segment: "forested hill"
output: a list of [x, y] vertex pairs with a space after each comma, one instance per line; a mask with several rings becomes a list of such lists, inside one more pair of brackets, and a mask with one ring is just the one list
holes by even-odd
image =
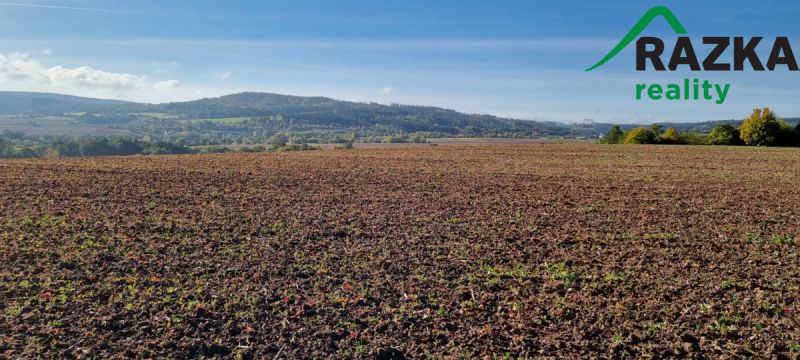
[[433, 132], [454, 135], [469, 134], [477, 136], [496, 136], [505, 133], [531, 136], [564, 134], [566, 128], [563, 124], [510, 119], [486, 115], [467, 114], [436, 107], [405, 105], [386, 105], [374, 103], [362, 103], [343, 101], [322, 97], [305, 97], [263, 93], [242, 93], [220, 97], [187, 102], [156, 105], [157, 111], [189, 118], [211, 118], [256, 117], [266, 122], [279, 116], [285, 121], [291, 121], [292, 125], [298, 127], [333, 129], [355, 129], [374, 130], [388, 134], [400, 132], [410, 133], [417, 132]]
[[26, 92], [16, 92], [0, 91], [0, 115], [59, 115], [63, 113], [82, 112], [110, 113], [119, 112], [135, 111], [134, 108], [141, 108], [141, 105], [129, 102], [114, 100], [107, 100], [48, 93]]
[[[611, 124], [584, 122], [576, 124], [512, 119], [489, 115], [467, 114], [439, 107], [351, 102], [322, 97], [309, 97], [249, 92], [185, 102], [146, 104], [113, 100], [105, 100], [46, 93], [14, 92], [0, 92], [0, 133], [12, 133], [41, 136], [121, 135], [145, 140], [174, 142], [190, 145], [267, 143], [276, 136], [289, 137], [298, 142], [323, 143], [352, 141], [354, 137], [359, 141], [372, 142], [420, 141], [427, 138], [442, 137], [583, 137], [596, 138], [610, 130]], [[679, 130], [706, 133], [720, 123], [739, 123], [735, 120], [699, 123], [661, 123]], [[624, 129], [637, 125], [624, 125]]]
[[28, 125], [37, 126], [36, 133], [45, 132], [47, 124], [54, 129], [68, 127], [87, 129], [101, 127], [132, 135], [167, 141], [183, 141], [189, 144], [244, 142], [263, 141], [276, 134], [283, 133], [301, 137], [306, 141], [337, 142], [352, 136], [365, 137], [409, 136], [415, 134], [420, 137], [455, 136], [486, 137], [535, 137], [589, 135], [586, 131], [575, 132], [572, 126], [554, 122], [544, 122], [502, 118], [490, 115], [468, 114], [437, 107], [350, 102], [321, 97], [308, 97], [249, 92], [185, 102], [150, 104], [84, 98], [53, 94], [0, 92], [0, 131], [16, 125], [15, 130], [26, 132]]

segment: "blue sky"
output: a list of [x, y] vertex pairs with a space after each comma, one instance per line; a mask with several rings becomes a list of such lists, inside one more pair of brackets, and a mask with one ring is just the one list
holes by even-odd
[[[711, 48], [701, 44], [701, 36], [764, 36], [757, 52], [765, 64], [775, 36], [788, 36], [800, 55], [800, 3], [793, 1], [756, 2], [752, 1], [610, 2], [588, 1], [232, 1], [93, 1], [0, 1], [0, 90], [44, 91], [151, 102], [187, 100], [244, 91], [261, 91], [301, 95], [319, 95], [348, 100], [431, 105], [464, 111], [530, 119], [572, 122], [584, 119], [618, 123], [682, 121], [741, 118], [755, 106], [771, 106], [782, 116], [800, 116], [800, 72], [789, 72], [784, 65], [772, 72], [635, 71], [634, 44], [603, 66], [590, 72], [583, 71], [606, 55], [648, 9], [659, 4], [669, 7], [688, 31], [701, 62]], [[636, 83], [681, 84], [686, 77], [732, 85], [724, 105], [710, 101], [635, 100]], [[663, 60], [666, 65], [676, 36], [664, 20], [656, 19], [642, 35], [661, 37], [667, 44]], [[732, 61], [730, 48], [721, 60]]]

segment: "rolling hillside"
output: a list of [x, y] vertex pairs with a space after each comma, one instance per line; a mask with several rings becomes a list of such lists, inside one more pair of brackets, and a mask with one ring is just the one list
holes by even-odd
[[[317, 143], [333, 143], [349, 141], [354, 135], [363, 141], [417, 141], [424, 138], [447, 137], [597, 137], [606, 132], [612, 125], [603, 123], [569, 124], [503, 118], [491, 115], [467, 114], [439, 107], [351, 102], [322, 97], [309, 97], [249, 92], [191, 101], [159, 104], [146, 104], [44, 93], [16, 92], [0, 92], [0, 132], [11, 132], [37, 136], [124, 135], [142, 139], [176, 142], [193, 145], [246, 143], [251, 144], [268, 142], [276, 136], [292, 137], [299, 141]], [[738, 124], [737, 119], [697, 123], [662, 123], [679, 130], [706, 133], [720, 123]], [[637, 125], [626, 125], [622, 128], [629, 128]], [[798, 119], [786, 119], [793, 123]]]
[[106, 112], [128, 111], [139, 105], [139, 104], [115, 100], [107, 100], [48, 93], [24, 92], [16, 92], [0, 91], [0, 114], [5, 115], [59, 115], [63, 113], [85, 112], [87, 111], [108, 113]]
[[[92, 128], [114, 129], [140, 137], [197, 144], [263, 141], [279, 133], [292, 134], [313, 142], [341, 142], [355, 133], [360, 137], [380, 137], [416, 134], [427, 137], [452, 136], [493, 137], [545, 137], [574, 135], [571, 126], [553, 122], [541, 122], [502, 118], [489, 115], [467, 114], [436, 107], [349, 102], [322, 97], [307, 97], [262, 93], [242, 93], [193, 101], [159, 104], [146, 104], [85, 98], [53, 94], [2, 92], [0, 96], [0, 129], [43, 135], [62, 135], [63, 127], [72, 125], [92, 135]], [[58, 128], [58, 132], [46, 133], [48, 128]]]

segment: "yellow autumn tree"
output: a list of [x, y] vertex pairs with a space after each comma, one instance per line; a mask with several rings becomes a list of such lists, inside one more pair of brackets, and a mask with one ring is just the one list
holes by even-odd
[[655, 136], [653, 132], [643, 127], [638, 127], [630, 130], [626, 132], [623, 142], [625, 144], [650, 144], [655, 142]]
[[659, 137], [659, 142], [666, 144], [679, 144], [681, 141], [680, 136], [675, 128], [669, 126]]
[[774, 113], [768, 108], [761, 109], [756, 108], [744, 121], [739, 130], [741, 139], [748, 145], [757, 146], [767, 146], [774, 145], [777, 137], [781, 130], [781, 126]]

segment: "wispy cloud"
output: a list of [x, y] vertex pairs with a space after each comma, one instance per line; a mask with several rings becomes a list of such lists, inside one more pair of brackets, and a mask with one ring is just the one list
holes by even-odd
[[36, 4], [25, 3], [5, 2], [0, 2], [0, 6], [26, 7], [32, 8], [51, 9], [63, 10], [82, 11], [107, 12], [120, 12], [116, 10], [97, 8], [82, 7], [64, 6], [58, 5]]
[[215, 75], [219, 81], [224, 81], [222, 82], [226, 81], [231, 78], [232, 74], [230, 71], [223, 71], [225, 72], [217, 73]]
[[377, 93], [380, 95], [387, 95], [392, 93], [393, 91], [393, 87], [389, 86], [385, 86]]
[[175, 70], [179, 69], [181, 66], [179, 62], [172, 60], [174, 61], [154, 61], [150, 62], [150, 66], [154, 67], [153, 71], [155, 74], [162, 75], [166, 75], [170, 74]]
[[153, 88], [157, 91], [161, 93], [169, 92], [170, 91], [180, 86], [182, 84], [177, 80], [168, 80], [164, 81], [161, 81], [154, 84], [153, 83]]
[[[62, 43], [76, 43], [82, 45], [118, 45], [156, 47], [171, 47], [182, 46], [189, 47], [204, 46], [240, 48], [331, 50], [365, 50], [374, 51], [397, 50], [442, 51], [513, 51], [550, 53], [557, 52], [579, 53], [592, 52], [604, 52], [618, 43], [619, 39], [561, 38], [409, 38], [385, 39], [272, 39], [260, 40], [181, 38], [127, 38], [115, 39], [83, 38], [81, 39], [58, 39]], [[36, 39], [28, 39], [27, 43], [36, 42]], [[15, 39], [0, 38], [3, 42]]]
[[118, 92], [138, 90], [155, 90], [161, 92], [169, 91], [181, 84], [176, 80], [169, 80], [154, 83], [145, 76], [104, 71], [87, 66], [81, 66], [72, 68], [60, 66], [46, 67], [38, 60], [30, 58], [29, 54], [16, 52], [8, 55], [0, 54], [0, 83], [20, 83], [28, 85], [35, 84], [64, 89], [81, 90], [104, 90]]

